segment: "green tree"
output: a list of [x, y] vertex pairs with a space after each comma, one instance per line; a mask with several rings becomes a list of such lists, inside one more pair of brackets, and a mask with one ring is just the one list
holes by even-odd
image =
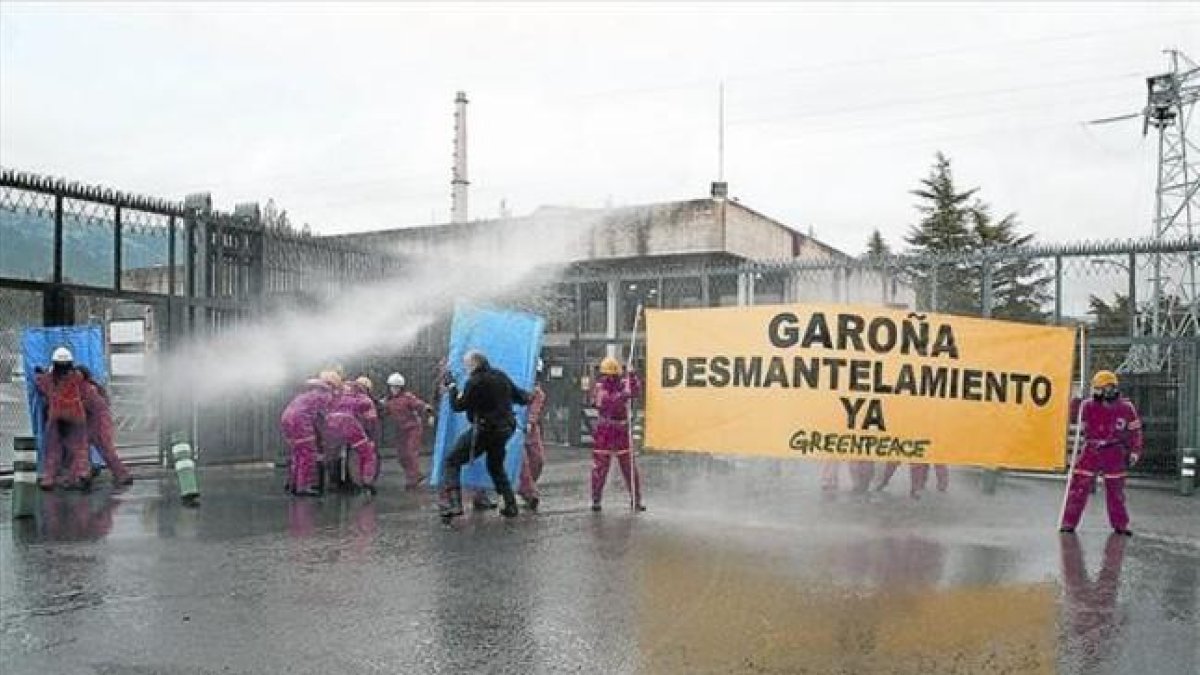
[[890, 247], [877, 228], [875, 229], [868, 240], [867, 246], [866, 257], [873, 260], [884, 259], [891, 255], [891, 251]]
[[[955, 184], [950, 160], [939, 151], [929, 175], [921, 181], [921, 186], [910, 193], [920, 199], [916, 207], [922, 218], [910, 230], [904, 241], [911, 247], [910, 252], [919, 256], [952, 256], [956, 254], [968, 254], [975, 246], [975, 237], [972, 231], [972, 203], [978, 188], [960, 191]], [[935, 265], [912, 265], [908, 271], [915, 284], [919, 306], [927, 309], [951, 313], [974, 314], [978, 312], [978, 284], [965, 264], [951, 261]]]
[[1111, 303], [1096, 295], [1089, 296], [1089, 314], [1096, 318], [1091, 329], [1095, 336], [1115, 337], [1122, 337], [1130, 335], [1130, 319], [1129, 296], [1118, 292], [1114, 296]]
[[[984, 269], [978, 254], [985, 249], [1028, 246], [1034, 240], [1034, 234], [1021, 234], [1016, 214], [1011, 213], [997, 220], [992, 214], [990, 206], [978, 198], [978, 188], [960, 190], [955, 183], [950, 160], [939, 151], [930, 173], [912, 194], [920, 199], [916, 207], [922, 217], [905, 238], [910, 253], [919, 256], [943, 258], [938, 264], [910, 264], [907, 270], [915, 285], [919, 306], [936, 311], [978, 316], [982, 311]], [[1046, 319], [1045, 305], [1053, 298], [1049, 289], [1052, 279], [1035, 259], [1007, 256], [990, 262], [993, 316], [1014, 320], [1040, 322]]]
[[[1006, 256], [990, 262], [992, 289], [992, 315], [997, 318], [1038, 323], [1045, 322], [1050, 314], [1044, 308], [1054, 299], [1050, 286], [1054, 279], [1035, 258]], [[972, 209], [973, 230], [977, 240], [976, 245], [982, 249], [1027, 246], [1033, 242], [1034, 234], [1019, 234], [1016, 214], [1011, 213], [998, 220], [993, 219], [988, 205], [977, 200]], [[984, 272], [979, 264], [978, 273], [981, 295]]]

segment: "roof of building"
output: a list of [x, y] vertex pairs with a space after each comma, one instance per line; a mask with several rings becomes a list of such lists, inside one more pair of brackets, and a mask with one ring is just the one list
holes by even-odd
[[[362, 242], [367, 241], [423, 242], [469, 237], [475, 233], [507, 228], [517, 228], [576, 218], [597, 219], [596, 229], [609, 233], [620, 232], [620, 237], [597, 237], [580, 253], [584, 259], [602, 259], [689, 254], [701, 252], [727, 253], [748, 259], [776, 260], [814, 254], [831, 258], [850, 258], [847, 254], [735, 200], [693, 199], [600, 208], [547, 205], [525, 215], [391, 228], [331, 236], [327, 238]], [[709, 219], [716, 221], [713, 215], [721, 206], [751, 220], [722, 221], [712, 232], [696, 227], [696, 223]], [[735, 238], [746, 233], [740, 230], [758, 226], [761, 235], [752, 242], [735, 242]], [[653, 231], [674, 228], [668, 235]], [[620, 239], [617, 245], [598, 240]]]

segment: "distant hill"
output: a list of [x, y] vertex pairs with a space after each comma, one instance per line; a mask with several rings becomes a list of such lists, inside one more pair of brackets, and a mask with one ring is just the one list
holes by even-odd
[[[52, 267], [54, 225], [50, 218], [0, 208], [0, 276], [42, 280], [50, 278]], [[92, 225], [84, 226], [66, 221], [64, 225], [64, 277], [68, 282], [112, 287], [113, 236], [111, 226]], [[123, 265], [125, 269], [167, 265], [168, 240], [164, 229], [161, 233], [123, 232]]]

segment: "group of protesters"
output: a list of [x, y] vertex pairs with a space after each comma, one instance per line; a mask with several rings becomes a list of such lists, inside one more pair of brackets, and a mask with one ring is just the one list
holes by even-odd
[[[337, 464], [346, 449], [352, 484], [357, 490], [374, 494], [380, 470], [378, 443], [384, 425], [390, 425], [407, 490], [419, 488], [425, 480], [418, 461], [426, 426], [434, 422], [434, 406], [411, 391], [403, 373], [392, 373], [386, 380], [387, 391], [383, 398], [374, 400], [372, 380], [363, 375], [349, 381], [334, 367], [307, 381], [286, 407], [281, 418], [281, 430], [290, 450], [287, 490], [297, 497], [313, 497], [322, 495], [321, 467]], [[543, 368], [539, 358], [533, 389], [525, 392], [480, 351], [470, 351], [462, 359], [466, 377], [460, 388], [443, 359], [435, 372], [439, 396], [447, 396], [451, 412], [465, 414], [469, 426], [452, 445], [444, 460], [441, 515], [449, 520], [463, 513], [460, 473], [462, 467], [483, 455], [495, 492], [502, 500], [501, 515], [511, 518], [519, 513], [517, 495], [527, 511], [537, 511], [541, 499], [537, 485], [544, 463], [543, 419], [547, 398], [541, 383]], [[599, 363], [599, 376], [592, 390], [592, 402], [598, 410], [591, 476], [591, 510], [600, 512], [605, 483], [614, 457], [633, 496], [636, 510], [643, 510], [639, 477], [632, 455], [629, 430], [631, 402], [642, 393], [640, 379], [610, 356]], [[527, 407], [523, 462], [515, 491], [504, 469], [505, 446], [517, 429], [516, 407]], [[472, 501], [476, 509], [497, 508], [484, 491], [475, 491]]]
[[[540, 359], [533, 389], [525, 392], [478, 350], [464, 355], [465, 382], [460, 386], [443, 361], [438, 367], [439, 395], [448, 396], [450, 411], [465, 414], [469, 424], [444, 457], [441, 515], [448, 520], [464, 514], [459, 474], [463, 467], [483, 455], [492, 482], [503, 503], [500, 514], [509, 518], [518, 515], [517, 494], [522, 497], [526, 510], [536, 511], [540, 502], [537, 484], [544, 462], [542, 419], [546, 403]], [[297, 496], [318, 496], [315, 464], [329, 452], [348, 447], [357, 457], [355, 481], [360, 489], [374, 493], [379, 464], [376, 446], [381, 417], [395, 425], [398, 460], [405, 474], [405, 488], [417, 488], [425, 479], [418, 462], [425, 424], [433, 422], [433, 406], [409, 391], [401, 373], [389, 375], [387, 396], [377, 402], [371, 398], [372, 382], [364, 376], [346, 383], [337, 370], [328, 370], [306, 383], [304, 390], [289, 403], [282, 417], [282, 429], [292, 451], [288, 487]], [[1072, 467], [1067, 505], [1061, 526], [1064, 532], [1074, 532], [1097, 474], [1105, 478], [1110, 519], [1114, 531], [1128, 535], [1128, 516], [1124, 504], [1125, 467], [1137, 462], [1142, 448], [1141, 423], [1132, 402], [1120, 395], [1115, 374], [1103, 370], [1093, 377], [1091, 398], [1074, 403], [1084, 443], [1077, 462]], [[601, 511], [604, 488], [614, 457], [632, 496], [635, 510], [644, 510], [640, 478], [633, 458], [630, 437], [631, 401], [642, 393], [639, 377], [609, 356], [599, 364], [599, 375], [590, 396], [599, 416], [593, 432], [593, 456], [590, 491], [593, 511]], [[516, 406], [529, 408], [519, 486], [514, 491], [504, 467], [506, 445], [517, 429]], [[949, 471], [945, 465], [912, 464], [910, 469], [910, 495], [917, 499], [926, 488], [930, 471], [935, 474], [937, 491], [946, 492], [949, 486]], [[854, 491], [870, 491], [876, 469], [872, 462], [846, 462]], [[841, 463], [826, 463], [822, 468], [822, 489], [836, 491]], [[900, 464], [887, 463], [874, 490], [885, 490]], [[476, 509], [493, 506], [484, 493], [475, 494]]]

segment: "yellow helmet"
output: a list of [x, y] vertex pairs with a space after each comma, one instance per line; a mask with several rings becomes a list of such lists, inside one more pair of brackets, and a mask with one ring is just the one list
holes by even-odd
[[321, 380], [335, 388], [339, 388], [343, 386], [343, 379], [336, 371], [332, 370], [321, 371], [318, 377]]
[[371, 380], [366, 376], [361, 376], [356, 378], [355, 382], [362, 387], [368, 392], [373, 391], [373, 384]]
[[1118, 378], [1116, 374], [1109, 370], [1100, 370], [1095, 373], [1091, 381], [1092, 388], [1097, 390], [1112, 386], [1114, 387], [1118, 385]]
[[610, 356], [605, 358], [601, 361], [599, 370], [602, 375], [620, 375], [621, 371], [621, 364], [614, 358]]

